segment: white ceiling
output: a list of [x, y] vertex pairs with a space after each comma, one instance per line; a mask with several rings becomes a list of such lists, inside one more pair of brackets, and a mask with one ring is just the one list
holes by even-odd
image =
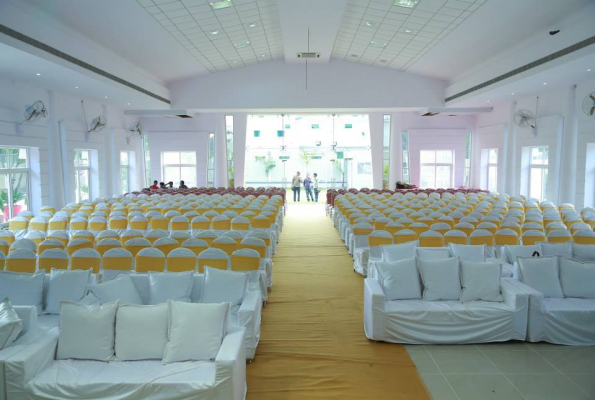
[[419, 59], [477, 10], [487, 0], [421, 0], [413, 9], [395, 5], [393, 0], [349, 0], [334, 46], [333, 58], [400, 70], [405, 70]]
[[137, 0], [159, 23], [165, 30], [175, 38], [210, 72], [215, 72], [277, 59], [283, 57], [283, 48], [276, 0], [225, 0], [234, 6], [215, 10], [207, 0]]

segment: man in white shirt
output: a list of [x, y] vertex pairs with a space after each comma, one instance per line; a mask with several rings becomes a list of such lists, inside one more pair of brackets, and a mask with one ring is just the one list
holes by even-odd
[[312, 183], [314, 191], [315, 199], [315, 200], [313, 201], [318, 202], [319, 188], [319, 181], [317, 175], [317, 173], [314, 173], [313, 176], [313, 183]]

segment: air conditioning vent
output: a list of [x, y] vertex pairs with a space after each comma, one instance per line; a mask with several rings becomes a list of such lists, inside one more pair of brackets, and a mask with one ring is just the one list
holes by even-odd
[[125, 115], [137, 116], [148, 117], [154, 117], [177, 118], [181, 118], [185, 119], [190, 118], [194, 118], [195, 113], [188, 110], [182, 110], [179, 109], [175, 110], [125, 110]]
[[439, 114], [441, 113], [435, 112], [436, 113], [430, 112], [428, 112], [423, 114], [420, 116], [429, 117], [434, 116]]
[[311, 59], [320, 58], [320, 53], [318, 52], [299, 52], [301, 53], [297, 53], [297, 57], [300, 58], [307, 59]]

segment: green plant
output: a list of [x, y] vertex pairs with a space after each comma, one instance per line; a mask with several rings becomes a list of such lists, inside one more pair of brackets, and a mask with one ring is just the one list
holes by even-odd
[[269, 153], [266, 158], [262, 157], [257, 159], [257, 161], [261, 162], [263, 164], [266, 177], [267, 177], [267, 182], [270, 182], [270, 174], [272, 170], [276, 167], [276, 162]]
[[300, 157], [305, 166], [305, 170], [307, 174], [308, 172], [308, 167], [312, 159], [312, 157], [310, 153], [309, 153], [305, 150], [304, 150], [300, 153]]
[[[14, 205], [15, 205], [20, 201], [26, 200], [26, 196], [24, 193], [20, 192], [16, 189], [14, 189], [12, 193], [13, 206]], [[8, 205], [9, 201], [8, 194], [8, 190], [0, 192], [0, 209], [2, 210]]]

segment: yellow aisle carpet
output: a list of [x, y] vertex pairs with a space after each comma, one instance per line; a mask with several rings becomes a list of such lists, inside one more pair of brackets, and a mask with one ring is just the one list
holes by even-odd
[[274, 257], [274, 282], [267, 307], [263, 309], [261, 337], [254, 362], [247, 366], [248, 400], [358, 399], [429, 399], [428, 395], [414, 365], [403, 346], [394, 344], [375, 343], [366, 339], [363, 328], [363, 278], [353, 272], [353, 261], [334, 228], [331, 219], [325, 216], [324, 204], [290, 203], [277, 253]]

